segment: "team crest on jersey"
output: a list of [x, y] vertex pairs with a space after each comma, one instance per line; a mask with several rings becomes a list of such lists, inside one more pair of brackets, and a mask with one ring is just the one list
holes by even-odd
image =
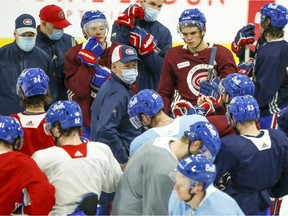
[[[197, 65], [196, 65], [192, 68], [191, 69], [188, 73], [187, 78], [187, 84], [191, 92], [196, 96], [198, 96], [198, 92], [200, 88], [200, 80], [205, 79], [206, 79], [208, 73], [208, 69], [209, 65], [207, 64], [199, 64]], [[214, 73], [216, 73], [215, 69], [213, 69]]]

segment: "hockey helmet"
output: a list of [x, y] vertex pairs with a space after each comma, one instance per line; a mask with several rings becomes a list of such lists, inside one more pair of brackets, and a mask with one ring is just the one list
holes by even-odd
[[255, 86], [252, 80], [246, 75], [237, 73], [233, 73], [228, 75], [220, 81], [219, 88], [219, 93], [222, 94], [226, 93], [229, 94], [230, 98], [229, 100], [236, 96], [251, 95], [253, 96], [255, 91]]
[[65, 130], [74, 127], [82, 127], [82, 123], [83, 119], [81, 108], [79, 106], [76, 102], [72, 100], [71, 101], [65, 100], [67, 101], [58, 101], [52, 104], [47, 111], [46, 116], [46, 121], [48, 128], [48, 130], [51, 130], [55, 122], [59, 122], [61, 129]]
[[[190, 179], [194, 182], [203, 182], [204, 186], [203, 190], [206, 190], [209, 185], [213, 182], [216, 176], [216, 166], [208, 159], [205, 156], [201, 155], [191, 155], [179, 161], [179, 163], [177, 167], [177, 170], [182, 174]], [[191, 189], [193, 189], [195, 185], [191, 185]]]
[[139, 128], [142, 126], [141, 121], [141, 114], [144, 114], [150, 117], [152, 117], [156, 115], [160, 110], [164, 108], [164, 104], [162, 98], [158, 93], [153, 90], [149, 89], [145, 89], [143, 90], [142, 90], [131, 98], [128, 104], [128, 113], [130, 117], [131, 122], [135, 128]]
[[265, 17], [269, 17], [271, 21], [271, 25], [278, 28], [284, 28], [288, 21], [288, 14], [287, 9], [283, 6], [278, 4], [272, 3], [268, 3], [270, 4], [265, 4], [261, 9], [261, 24], [267, 18]]
[[17, 94], [21, 95], [22, 91], [25, 97], [30, 97], [36, 95], [45, 95], [47, 94], [49, 79], [48, 77], [42, 69], [38, 68], [28, 68], [23, 71], [18, 77], [16, 86]]
[[237, 96], [232, 99], [228, 107], [228, 122], [231, 123], [230, 120], [232, 116], [234, 118], [236, 122], [242, 122], [240, 123], [246, 122], [252, 120], [258, 121], [260, 117], [260, 113], [259, 106], [256, 100], [253, 96], [249, 95], [244, 95], [246, 96]]
[[101, 24], [105, 26], [107, 30], [109, 30], [109, 26], [106, 18], [104, 14], [98, 10], [89, 10], [91, 11], [86, 11], [82, 16], [81, 22], [80, 24], [82, 29], [86, 32], [86, 31], [89, 27], [94, 26], [96, 21], [100, 22]]
[[201, 140], [202, 144], [202, 146], [199, 152], [201, 154], [207, 157], [210, 161], [214, 161], [217, 154], [218, 154], [221, 144], [220, 138], [217, 130], [211, 123], [202, 121], [200, 121], [190, 125], [189, 129], [184, 132], [184, 133], [188, 138], [190, 142], [193, 142], [197, 140]]
[[180, 33], [183, 27], [188, 27], [196, 25], [202, 32], [205, 28], [206, 24], [206, 19], [204, 15], [200, 10], [196, 8], [197, 9], [187, 9], [183, 11], [179, 18], [179, 20], [177, 28], [178, 33]]
[[20, 141], [19, 146], [15, 146], [13, 147], [17, 150], [19, 150], [22, 148], [23, 142], [23, 138], [24, 132], [22, 127], [16, 118], [7, 116], [0, 116], [0, 139], [12, 145], [14, 145], [16, 139], [20, 138]]

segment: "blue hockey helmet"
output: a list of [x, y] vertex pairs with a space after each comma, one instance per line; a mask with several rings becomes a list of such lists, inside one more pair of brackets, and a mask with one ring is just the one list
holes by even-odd
[[38, 68], [29, 68], [22, 71], [17, 80], [16, 88], [18, 93], [16, 94], [21, 95], [22, 91], [25, 97], [30, 97], [36, 95], [47, 95], [49, 79], [48, 77], [42, 69]]
[[261, 23], [268, 17], [271, 21], [271, 25], [278, 28], [284, 28], [286, 25], [288, 21], [288, 14], [287, 9], [283, 6], [278, 4], [272, 3], [268, 3], [270, 4], [265, 4], [261, 9]]
[[196, 8], [197, 9], [187, 9], [183, 11], [179, 18], [179, 20], [177, 28], [178, 33], [180, 33], [182, 28], [185, 27], [189, 27], [194, 26], [196, 25], [202, 32], [205, 28], [206, 24], [206, 19], [204, 15], [200, 10]]
[[82, 29], [86, 32], [87, 29], [89, 25], [90, 24], [96, 21], [103, 22], [103, 25], [107, 28], [105, 29], [109, 30], [109, 26], [107, 20], [105, 16], [101, 11], [97, 10], [89, 10], [91, 11], [86, 11], [82, 16], [81, 22], [80, 25]]
[[162, 98], [158, 93], [153, 90], [149, 89], [145, 89], [143, 90], [142, 90], [131, 98], [128, 104], [128, 113], [130, 117], [131, 122], [135, 128], [139, 128], [142, 126], [141, 123], [141, 114], [144, 114], [150, 117], [151, 117], [155, 116], [158, 112], [164, 108], [164, 104]]
[[14, 149], [20, 150], [23, 144], [23, 138], [24, 132], [22, 127], [16, 118], [7, 116], [0, 116], [0, 139], [12, 145], [14, 145], [16, 139], [20, 138], [20, 144], [19, 146], [15, 146], [16, 148]]
[[219, 88], [219, 93], [222, 94], [226, 93], [229, 94], [230, 98], [230, 100], [234, 97], [236, 96], [251, 95], [253, 96], [255, 91], [255, 86], [252, 80], [246, 75], [237, 73], [233, 73], [228, 75], [220, 81]]
[[55, 122], [59, 122], [61, 129], [65, 130], [74, 127], [82, 127], [82, 123], [83, 119], [81, 108], [79, 106], [75, 101], [71, 100], [71, 101], [66, 100], [64, 101], [58, 101], [52, 104], [47, 111], [46, 116], [46, 122], [49, 130], [51, 130]]
[[288, 135], [288, 106], [286, 107], [279, 112], [279, 116], [277, 120], [278, 125], [281, 130], [286, 133], [287, 137]]
[[[177, 170], [182, 174], [190, 179], [195, 182], [203, 182], [204, 186], [203, 190], [206, 190], [209, 185], [213, 182], [216, 176], [216, 166], [208, 159], [205, 156], [201, 155], [191, 155], [179, 161], [179, 163], [177, 167]], [[196, 185], [191, 185], [191, 190]]]
[[199, 152], [201, 154], [207, 157], [210, 161], [214, 161], [215, 158], [219, 151], [221, 144], [219, 134], [217, 130], [211, 123], [202, 121], [200, 121], [190, 125], [189, 129], [184, 132], [184, 133], [188, 138], [190, 142], [193, 142], [197, 140], [201, 140], [202, 144], [202, 146]]
[[258, 121], [260, 117], [260, 113], [259, 106], [256, 100], [253, 96], [249, 95], [244, 95], [246, 96], [237, 96], [232, 99], [228, 107], [228, 119], [230, 124], [230, 118], [232, 117], [234, 118], [236, 122], [242, 122], [240, 123], [246, 122], [251, 120]]

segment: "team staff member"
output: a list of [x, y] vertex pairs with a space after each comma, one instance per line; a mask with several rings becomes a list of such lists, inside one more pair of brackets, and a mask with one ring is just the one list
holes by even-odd
[[15, 86], [16, 86], [18, 76], [19, 76], [24, 69], [29, 68], [34, 68], [38, 67], [47, 72], [50, 70], [51, 63], [48, 55], [42, 50], [36, 46], [36, 34], [37, 36], [36, 23], [34, 17], [29, 14], [21, 14], [15, 21], [15, 25], [14, 36], [15, 40], [10, 44], [8, 44], [0, 48], [0, 78], [1, 76], [0, 85], [0, 115], [8, 115], [19, 112], [23, 111], [23, 107], [21, 107], [20, 103], [20, 99], [17, 94]]
[[52, 61], [52, 67], [49, 72], [46, 69], [50, 81], [51, 96], [54, 101], [67, 99], [67, 90], [64, 84], [64, 57], [67, 50], [76, 44], [75, 39], [70, 35], [64, 33], [64, 28], [65, 28], [72, 24], [66, 20], [65, 15], [62, 9], [54, 4], [48, 5], [42, 8], [39, 15], [40, 19], [40, 24], [37, 29], [36, 45], [49, 55], [50, 61]]
[[81, 26], [83, 34], [87, 41], [82, 44], [76, 45], [68, 50], [65, 56], [64, 68], [65, 78], [65, 84], [68, 90], [69, 99], [75, 100], [80, 106], [83, 113], [83, 136], [90, 138], [91, 106], [102, 84], [110, 77], [111, 57], [113, 49], [119, 44], [114, 42], [110, 43], [106, 38], [109, 28], [108, 23], [104, 14], [98, 10], [92, 10], [84, 13], [81, 20]]
[[0, 181], [1, 185], [0, 190], [0, 215], [11, 215], [12, 212], [17, 209], [15, 214], [36, 215], [47, 215], [52, 208], [55, 202], [54, 192], [55, 192], [54, 188], [48, 181], [47, 177], [39, 168], [36, 163], [32, 160], [30, 156], [24, 154], [16, 151], [21, 149], [23, 142], [23, 129], [17, 120], [12, 117], [0, 116], [0, 158], [1, 162], [0, 167]]
[[199, 88], [199, 82], [201, 78], [207, 77], [207, 74], [212, 47], [215, 46], [217, 51], [214, 63], [216, 62], [214, 69], [214, 75], [220, 77], [220, 80], [228, 75], [228, 74], [237, 72], [237, 70], [235, 62], [231, 52], [226, 48], [220, 45], [207, 43], [203, 40], [206, 32], [206, 19], [203, 13], [198, 9], [188, 9], [183, 11], [179, 19], [178, 27], [178, 31], [186, 44], [174, 47], [167, 52], [163, 63], [161, 79], [159, 84], [158, 93], [163, 97], [165, 108], [165, 112], [170, 115], [171, 109], [171, 104], [176, 101], [183, 100], [187, 100], [193, 105], [197, 105], [197, 100]]
[[124, 44], [133, 46], [137, 51], [138, 55], [141, 60], [138, 64], [139, 75], [137, 79], [137, 87], [138, 91], [145, 89], [152, 89], [157, 90], [160, 79], [162, 65], [164, 56], [168, 49], [170, 49], [172, 45], [172, 37], [169, 29], [156, 20], [161, 10], [165, 0], [140, 0], [140, 6], [136, 4], [129, 6], [118, 18], [113, 25], [112, 29], [111, 40]]

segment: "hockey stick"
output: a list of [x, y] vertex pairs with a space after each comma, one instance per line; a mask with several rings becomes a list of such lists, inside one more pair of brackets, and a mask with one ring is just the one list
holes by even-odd
[[249, 44], [246, 44], [245, 46], [244, 61], [245, 63], [248, 62], [248, 61], [250, 57], [250, 49]]
[[208, 71], [207, 79], [206, 80], [210, 82], [211, 82], [214, 76], [214, 63], [217, 50], [217, 47], [213, 46], [212, 49], [209, 62]]
[[275, 198], [274, 203], [273, 209], [273, 213], [272, 216], [274, 216], [278, 215], [278, 208], [279, 198]]

